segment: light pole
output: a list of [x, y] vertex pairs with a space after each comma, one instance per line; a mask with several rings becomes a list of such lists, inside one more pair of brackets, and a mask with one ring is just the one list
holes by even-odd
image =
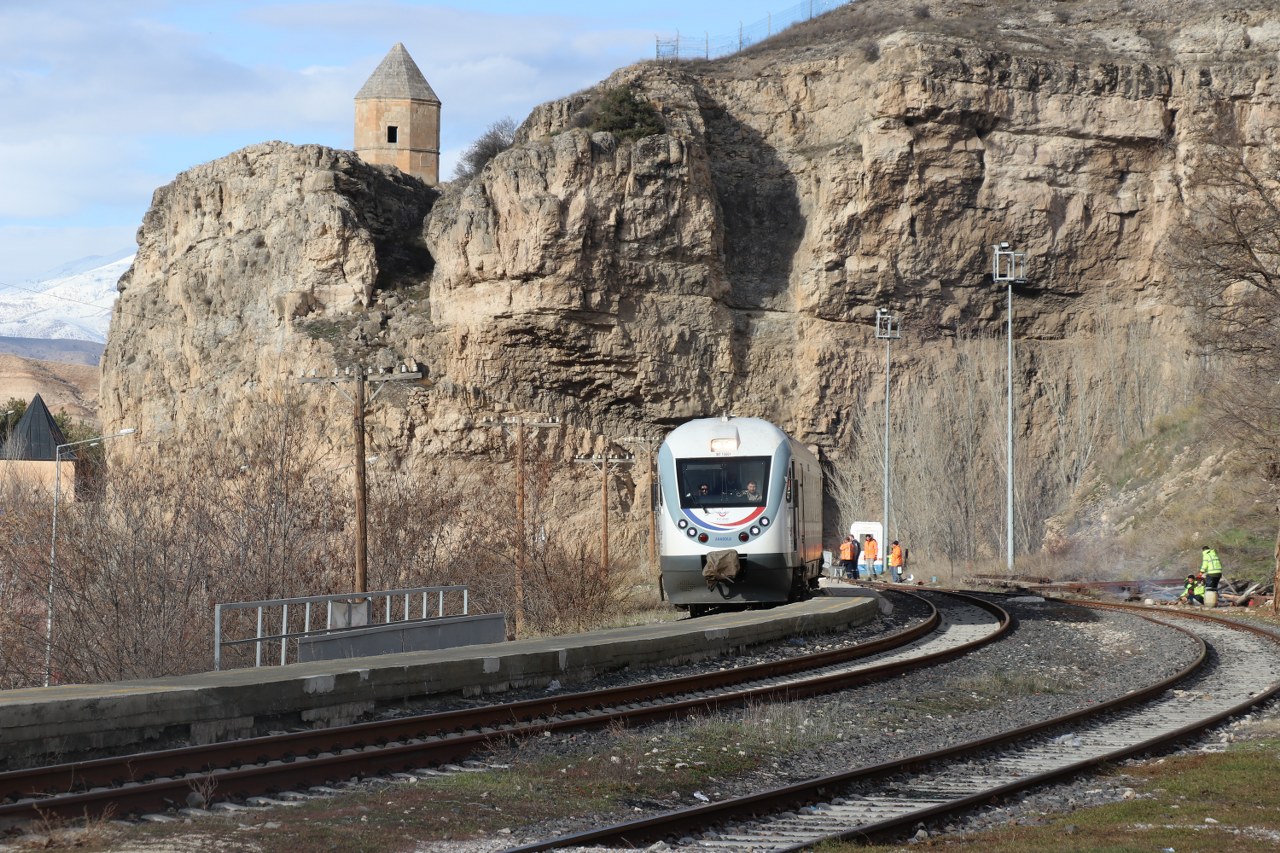
[[1012, 251], [1008, 242], [1002, 242], [993, 246], [993, 282], [1006, 282], [1007, 292], [1007, 450], [1006, 456], [1007, 494], [1006, 516], [1007, 538], [1007, 571], [1012, 576], [1014, 565], [1013, 491], [1014, 485], [1013, 467], [1013, 347], [1012, 324], [1012, 284], [1026, 282], [1026, 253]]
[[110, 436], [101, 436], [57, 445], [55, 452], [55, 486], [51, 533], [50, 561], [47, 598], [46, 641], [44, 677], [44, 686], [50, 686], [51, 674], [53, 605], [56, 564], [57, 519], [60, 500], [61, 464], [61, 454], [64, 449], [86, 444], [91, 444], [136, 433], [136, 428], [125, 428]]
[[887, 544], [890, 540], [889, 523], [890, 483], [890, 385], [891, 341], [900, 337], [900, 318], [885, 308], [878, 308], [876, 314], [876, 338], [885, 340], [886, 351], [885, 359], [884, 444], [884, 461], [883, 528], [881, 532], [882, 539], [881, 546], [884, 550], [887, 565]]

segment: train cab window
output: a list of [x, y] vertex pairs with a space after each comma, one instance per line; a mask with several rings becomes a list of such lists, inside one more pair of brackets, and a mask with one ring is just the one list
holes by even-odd
[[770, 457], [740, 457], [742, 458], [682, 459], [676, 461], [677, 477], [682, 507], [721, 507], [762, 505], [768, 498]]

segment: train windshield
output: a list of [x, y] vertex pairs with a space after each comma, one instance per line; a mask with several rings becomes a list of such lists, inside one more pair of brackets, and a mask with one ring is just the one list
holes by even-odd
[[681, 502], [683, 507], [744, 506], [763, 504], [767, 490], [771, 457], [737, 457], [733, 458], [677, 459], [676, 465]]

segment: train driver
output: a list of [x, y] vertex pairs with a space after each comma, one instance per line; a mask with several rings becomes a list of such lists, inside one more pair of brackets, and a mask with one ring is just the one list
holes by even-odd
[[706, 497], [710, 494], [709, 485], [701, 482], [695, 490], [686, 495], [687, 498], [695, 498]]
[[742, 497], [749, 502], [756, 503], [761, 502], [762, 496], [758, 489], [756, 481], [748, 481], [745, 491], [742, 493]]

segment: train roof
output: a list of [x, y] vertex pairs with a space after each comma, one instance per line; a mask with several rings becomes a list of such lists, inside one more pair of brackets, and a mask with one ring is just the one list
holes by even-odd
[[[718, 453], [733, 454], [758, 454], [770, 452], [779, 445], [791, 442], [790, 437], [774, 424], [759, 418], [741, 417], [724, 417], [693, 420], [681, 425], [668, 434], [663, 444], [679, 455], [714, 455]], [[714, 449], [712, 442], [717, 442], [723, 449]]]

